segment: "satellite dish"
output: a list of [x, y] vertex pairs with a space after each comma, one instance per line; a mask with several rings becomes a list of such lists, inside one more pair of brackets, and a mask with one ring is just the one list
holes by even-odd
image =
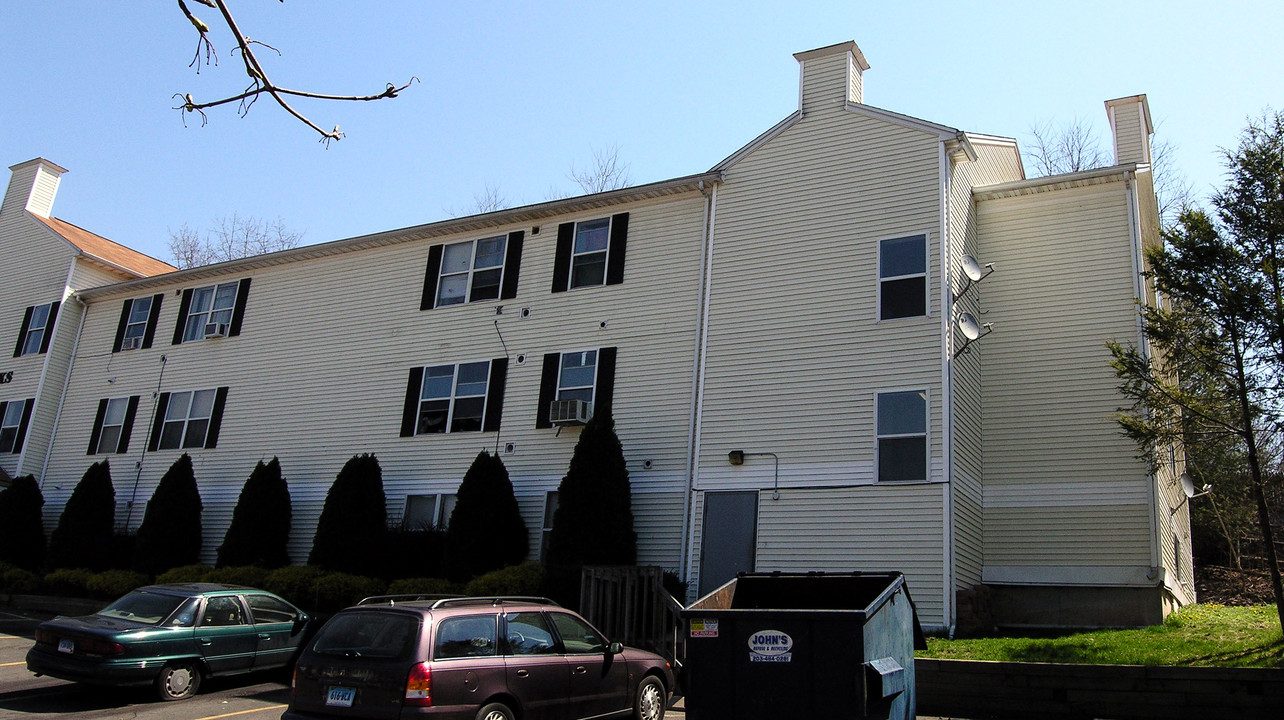
[[1193, 498], [1196, 494], [1196, 489], [1192, 478], [1188, 472], [1183, 472], [1179, 479], [1183, 492], [1187, 498]]
[[972, 341], [978, 339], [981, 334], [981, 327], [974, 316], [970, 313], [964, 312], [960, 314], [957, 323], [959, 329], [968, 341]]
[[961, 266], [964, 273], [972, 282], [980, 281], [984, 275], [983, 269], [977, 259], [970, 255], [964, 255], [961, 261]]

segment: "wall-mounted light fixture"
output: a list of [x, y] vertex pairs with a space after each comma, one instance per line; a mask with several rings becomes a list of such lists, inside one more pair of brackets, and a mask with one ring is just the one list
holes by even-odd
[[736, 466], [743, 465], [746, 457], [763, 456], [770, 456], [774, 462], [774, 474], [772, 500], [779, 500], [780, 494], [778, 489], [779, 475], [779, 458], [774, 452], [753, 452], [747, 453], [742, 450], [733, 450], [728, 453], [728, 460], [731, 465]]

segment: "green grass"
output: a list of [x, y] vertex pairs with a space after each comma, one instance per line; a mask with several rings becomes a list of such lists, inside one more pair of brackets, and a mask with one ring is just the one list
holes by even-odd
[[928, 650], [916, 652], [917, 657], [948, 659], [1062, 663], [1182, 666], [1259, 667], [1284, 668], [1284, 640], [1275, 606], [1231, 607], [1198, 603], [1184, 608], [1168, 617], [1163, 625], [1137, 629], [1050, 634], [959, 639], [928, 638]]

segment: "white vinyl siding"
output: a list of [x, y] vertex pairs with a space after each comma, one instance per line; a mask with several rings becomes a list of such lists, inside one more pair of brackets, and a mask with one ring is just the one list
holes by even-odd
[[[294, 518], [290, 549], [294, 561], [305, 561], [325, 496], [344, 463], [356, 453], [375, 452], [382, 467], [387, 497], [454, 493], [479, 449], [477, 432], [433, 436], [430, 455], [416, 439], [399, 437], [409, 368], [504, 355], [501, 337], [511, 354], [534, 358], [575, 348], [618, 347], [614, 403], [616, 426], [632, 471], [651, 459], [652, 471], [633, 475], [634, 493], [681, 492], [686, 486], [695, 345], [698, 333], [704, 197], [696, 192], [618, 207], [629, 214], [629, 282], [588, 293], [550, 293], [557, 224], [602, 216], [602, 211], [541, 219], [541, 242], [526, 242], [521, 272], [538, 291], [519, 301], [532, 311], [524, 318], [514, 308], [497, 317], [492, 304], [464, 304], [426, 320], [420, 308], [424, 258], [430, 246], [530, 229], [532, 223], [433, 237], [258, 269], [253, 273], [255, 332], [234, 343], [187, 343], [166, 348], [164, 369], [155, 353], [90, 354], [77, 359], [49, 472], [78, 477], [86, 470], [85, 446], [106, 378], [116, 377], [113, 393], [141, 395], [135, 441], [156, 411], [151, 396], [161, 378], [163, 392], [232, 385], [238, 402], [227, 402], [216, 452], [191, 453], [203, 503], [204, 560], [213, 560], [243, 484], [258, 457], [278, 456], [290, 484]], [[544, 492], [554, 490], [566, 471], [579, 430], [536, 430], [530, 421], [540, 392], [540, 362], [508, 365], [500, 441], [483, 443], [491, 452], [511, 442], [517, 451], [502, 456], [520, 500], [535, 492], [540, 502], [522, 507], [527, 527], [538, 533]], [[158, 292], [169, 296], [161, 307], [159, 328], [175, 328], [179, 303], [168, 301], [192, 282], [157, 280], [97, 299], [89, 306], [81, 347], [111, 347], [124, 299]], [[681, 537], [681, 518], [671, 528], [654, 529], [639, 521], [640, 545], [666, 548], [671, 557], [650, 556], [650, 561], [673, 569], [681, 565], [680, 549], [666, 538], [655, 545], [647, 536]], [[177, 452], [145, 457], [135, 501], [144, 504]], [[46, 518], [55, 518], [71, 489], [48, 490]], [[325, 313], [298, 301], [299, 297], [327, 297]], [[204, 283], [227, 282], [247, 277], [243, 270]], [[145, 442], [134, 442], [125, 464], [137, 459]], [[336, 342], [335, 328], [343, 328], [343, 342]]]
[[1009, 193], [980, 191], [977, 215], [979, 253], [1002, 269], [984, 282], [985, 307], [997, 330], [983, 341], [985, 478], [985, 565], [991, 566], [1148, 566], [1160, 559], [1154, 556], [1150, 478], [1132, 443], [1122, 435], [1112, 416], [1121, 403], [1105, 343], [1111, 338], [1135, 344], [1138, 330], [1127, 197], [1124, 183], [1117, 181], [1006, 197]]

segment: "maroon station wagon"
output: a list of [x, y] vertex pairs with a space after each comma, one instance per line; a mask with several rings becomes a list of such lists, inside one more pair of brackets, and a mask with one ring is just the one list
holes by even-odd
[[282, 720], [333, 720], [345, 718], [394, 719], [430, 717], [445, 720], [572, 720], [586, 718], [633, 717], [642, 720], [662, 720], [674, 683], [672, 668], [662, 656], [610, 642], [580, 616], [544, 598], [453, 598], [430, 601], [393, 601], [349, 607], [328, 620], [301, 656], [295, 668], [291, 702]]

